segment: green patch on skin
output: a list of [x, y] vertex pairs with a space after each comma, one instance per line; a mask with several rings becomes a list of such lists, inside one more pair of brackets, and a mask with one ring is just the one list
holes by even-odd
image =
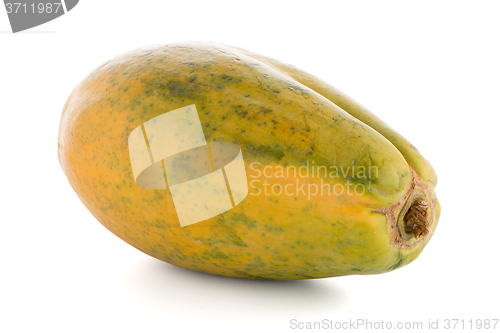
[[169, 100], [173, 97], [177, 98], [197, 100], [205, 93], [201, 85], [195, 83], [199, 76], [195, 75], [185, 79], [189, 81], [175, 80], [165, 80], [165, 76], [161, 76], [155, 80], [147, 81], [144, 84], [144, 96], [147, 97], [154, 95], [159, 96], [165, 99]]
[[236, 246], [243, 247], [247, 247], [248, 245], [243, 242], [243, 241], [239, 239], [235, 239], [231, 241], [232, 244]]
[[387, 268], [387, 271], [395, 270], [403, 265], [404, 261], [405, 260], [403, 255], [402, 255], [400, 251], [396, 252], [398, 253], [397, 258], [397, 262], [391, 266]]
[[256, 160], [266, 160], [270, 159], [278, 162], [284, 158], [285, 154], [282, 149], [280, 149], [278, 145], [272, 146], [266, 145], [262, 145], [256, 146], [251, 144], [247, 142], [245, 146], [245, 151], [257, 157]]
[[218, 247], [216, 247], [210, 250], [206, 250], [202, 253], [214, 259], [220, 259], [232, 261], [229, 256], [221, 251], [220, 251]]
[[260, 265], [264, 265], [265, 264], [261, 257], [257, 255], [257, 256], [254, 257], [254, 262]]
[[273, 112], [273, 110], [269, 108], [263, 107], [262, 106], [259, 113], [266, 114]]
[[[267, 277], [263, 277], [258, 275], [251, 274], [245, 271], [235, 271], [235, 273], [240, 275], [242, 277], [253, 279], [258, 279], [263, 280], [268, 279]], [[251, 268], [250, 270], [252, 270]]]
[[234, 221], [234, 223], [243, 224], [247, 226], [249, 230], [250, 229], [253, 229], [257, 227], [257, 222], [255, 219], [251, 220], [249, 220], [247, 216], [243, 214], [237, 213], [233, 213], [231, 217], [230, 218], [231, 221]]
[[199, 88], [195, 85], [194, 85], [180, 81], [169, 81], [166, 85], [166, 86], [169, 90], [170, 95], [172, 96], [179, 97], [183, 97], [193, 99], [197, 98], [196, 97], [196, 93], [198, 89]]
[[282, 233], [284, 231], [282, 227], [280, 227], [269, 225], [264, 225], [265, 229], [269, 232]]
[[217, 239], [213, 237], [207, 238], [200, 238], [198, 237], [194, 240], [205, 246], [212, 246], [216, 244], [226, 245], [231, 243], [230, 242], [224, 239]]

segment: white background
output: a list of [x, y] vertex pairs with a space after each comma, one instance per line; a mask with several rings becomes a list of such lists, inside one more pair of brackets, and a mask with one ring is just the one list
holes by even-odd
[[[65, 16], [25, 32], [12, 35], [5, 10], [0, 6], [1, 227], [0, 232], [0, 332], [167, 332], [182, 331], [293, 332], [290, 321], [345, 321], [363, 319], [378, 322], [422, 321], [426, 328], [429, 320], [438, 320], [442, 330], [446, 319], [500, 319], [499, 265], [500, 205], [499, 191], [500, 51], [500, 2], [496, 1], [233, 1], [110, 1], [84, 0]], [[61, 110], [73, 87], [98, 65], [117, 55], [148, 44], [180, 42], [190, 40], [211, 40], [242, 47], [292, 64], [322, 78], [359, 101], [411, 141], [433, 165], [438, 175], [437, 194], [442, 206], [442, 215], [434, 237], [416, 261], [394, 272], [372, 276], [354, 276], [303, 281], [259, 281], [213, 276], [178, 268], [145, 255], [111, 234], [87, 211], [69, 185], [57, 160], [57, 134]]]

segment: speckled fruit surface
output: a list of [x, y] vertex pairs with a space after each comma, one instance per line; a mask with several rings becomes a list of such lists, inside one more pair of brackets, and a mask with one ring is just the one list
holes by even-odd
[[[435, 195], [436, 176], [431, 166], [409, 142], [363, 107], [327, 83], [294, 67], [248, 51], [221, 44], [195, 42], [144, 47], [114, 58], [93, 71], [74, 89], [63, 109], [58, 140], [59, 161], [69, 182], [79, 198], [100, 223], [127, 243], [156, 258], [178, 266], [219, 275], [263, 279], [301, 279], [387, 272], [407, 264], [416, 258], [430, 239], [438, 222], [440, 207]], [[127, 139], [132, 130], [156, 116], [195, 104], [207, 142], [232, 142], [240, 147], [245, 164], [250, 192], [243, 202], [216, 217], [184, 227], [179, 225], [170, 190], [151, 190], [136, 186], [131, 167]], [[326, 167], [306, 177], [279, 172], [287, 167], [312, 167]], [[311, 194], [308, 190], [322, 187], [337, 188], [336, 193]]]

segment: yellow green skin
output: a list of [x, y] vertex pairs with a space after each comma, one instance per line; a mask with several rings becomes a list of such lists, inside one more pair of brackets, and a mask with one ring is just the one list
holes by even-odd
[[[291, 66], [239, 49], [215, 43], [186, 43], [146, 47], [114, 58], [92, 72], [74, 89], [63, 109], [58, 140], [59, 161], [71, 185], [83, 203], [106, 228], [132, 246], [156, 258], [178, 266], [209, 273], [237, 277], [263, 279], [301, 279], [387, 272], [407, 264], [417, 258], [432, 235], [437, 224], [440, 210], [434, 191], [436, 176], [431, 166], [410, 143], [368, 111], [328, 84]], [[249, 185], [259, 174], [249, 166], [256, 161], [261, 169], [266, 166], [303, 166], [308, 160], [318, 165], [343, 167], [354, 166], [377, 167], [377, 177], [346, 177], [322, 179], [332, 184], [362, 184], [366, 191], [361, 195], [329, 195], [308, 197], [303, 195], [256, 195], [257, 188], [252, 187], [246, 199], [234, 208], [216, 217], [185, 227], [180, 226], [169, 190], [144, 189], [136, 185], [131, 168], [127, 140], [132, 130], [155, 116], [192, 104], [196, 105], [207, 142], [217, 141], [237, 143], [241, 150], [246, 165]], [[403, 199], [412, 191], [413, 177], [419, 178], [427, 187], [425, 197], [431, 204], [429, 234], [407, 246], [394, 240], [394, 228], [383, 210], [395, 206], [395, 218], [400, 220]], [[273, 178], [269, 182], [286, 184], [297, 179]], [[321, 177], [299, 181], [319, 183]]]

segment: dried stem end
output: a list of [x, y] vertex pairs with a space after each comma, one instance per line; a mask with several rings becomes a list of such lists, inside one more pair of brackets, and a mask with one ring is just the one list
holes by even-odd
[[434, 218], [436, 207], [436, 199], [433, 192], [426, 182], [421, 179], [411, 168], [412, 174], [412, 181], [408, 186], [406, 193], [399, 201], [378, 211], [386, 216], [390, 226], [390, 239], [392, 244], [397, 247], [405, 249], [410, 249], [425, 241], [430, 236], [434, 222]]
[[417, 199], [413, 202], [404, 216], [403, 220], [403, 224], [405, 233], [409, 234], [418, 239], [425, 236], [429, 233], [429, 229], [427, 224], [428, 212], [428, 205], [426, 201]]

